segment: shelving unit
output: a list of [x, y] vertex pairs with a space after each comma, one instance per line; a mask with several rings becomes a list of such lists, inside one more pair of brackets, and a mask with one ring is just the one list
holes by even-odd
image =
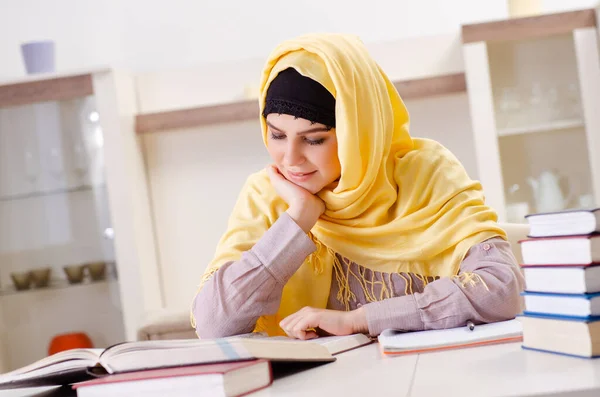
[[[600, 114], [600, 72], [596, 10], [588, 9], [561, 13], [467, 25], [462, 27], [463, 51], [477, 159], [479, 177], [486, 192], [486, 200], [498, 212], [500, 221], [525, 222], [526, 213], [559, 210], [578, 207], [582, 202], [600, 204], [600, 162], [597, 155], [600, 150]], [[539, 176], [544, 175], [545, 188], [538, 188]], [[553, 195], [551, 200], [541, 199], [540, 189], [544, 191], [544, 196]]]
[[[98, 347], [135, 339], [144, 313], [162, 307], [160, 287], [142, 152], [133, 127], [136, 110], [134, 76], [101, 69], [31, 76], [0, 83], [0, 217], [3, 221], [0, 225], [0, 336], [0, 356], [0, 369], [9, 370], [43, 357], [50, 339], [56, 334], [75, 330], [89, 333]], [[97, 261], [115, 264], [114, 277], [107, 268], [107, 280], [72, 284], [61, 278], [63, 266]], [[49, 286], [17, 291], [11, 283], [10, 273], [32, 270], [41, 267], [51, 267], [56, 277]], [[104, 236], [107, 229], [115, 229], [114, 240]]]
[[541, 124], [528, 126], [509, 128], [503, 128], [498, 130], [498, 136], [506, 136], [526, 134], [546, 132], [563, 130], [568, 129], [583, 128], [585, 125], [584, 121], [580, 119], [573, 119], [569, 120], [565, 120], [553, 121]]

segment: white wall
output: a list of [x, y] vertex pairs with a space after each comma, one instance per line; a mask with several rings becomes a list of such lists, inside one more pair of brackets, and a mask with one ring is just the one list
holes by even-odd
[[278, 42], [289, 37], [311, 31], [341, 31], [360, 35], [365, 42], [375, 42], [456, 32], [461, 23], [502, 18], [507, 15], [505, 0], [459, 0], [451, 2], [443, 0], [373, 0], [367, 3], [360, 0], [299, 0], [292, 3], [273, 0], [238, 1], [216, 1], [174, 0], [167, 2], [160, 0], [53, 0], [0, 0], [0, 78], [22, 75], [24, 71], [19, 46], [21, 42], [40, 39], [54, 39], [57, 43], [57, 69], [64, 70], [94, 67], [107, 64], [137, 71], [180, 68], [201, 64], [265, 56]]
[[[57, 67], [61, 70], [85, 68], [108, 64], [138, 70], [152, 70], [193, 66], [198, 64], [264, 56], [278, 42], [291, 36], [311, 31], [343, 31], [359, 34], [367, 43], [409, 37], [444, 34], [456, 31], [461, 24], [507, 17], [507, 0], [418, 0], [371, 0], [368, 4], [361, 0], [298, 0], [293, 3], [271, 0], [240, 1], [142, 0], [53, 0], [0, 0], [0, 78], [22, 75], [24, 71], [19, 50], [20, 42], [41, 39], [54, 39], [57, 43]], [[542, 0], [542, 11], [549, 12], [591, 7], [599, 2], [592, 0]]]

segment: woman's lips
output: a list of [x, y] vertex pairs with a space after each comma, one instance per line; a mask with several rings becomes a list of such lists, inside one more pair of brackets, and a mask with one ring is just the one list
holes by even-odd
[[292, 180], [296, 182], [302, 182], [306, 181], [312, 177], [316, 172], [317, 171], [307, 172], [295, 172], [287, 171], [288, 177]]

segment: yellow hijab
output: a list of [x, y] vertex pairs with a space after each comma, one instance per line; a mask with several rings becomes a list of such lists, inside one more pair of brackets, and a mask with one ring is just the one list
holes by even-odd
[[[388, 273], [405, 272], [414, 273], [424, 281], [457, 275], [460, 264], [470, 247], [494, 236], [506, 237], [504, 231], [498, 226], [496, 213], [486, 205], [480, 183], [470, 179], [459, 161], [442, 145], [432, 140], [411, 138], [408, 131], [409, 115], [397, 91], [386, 75], [368, 53], [362, 42], [354, 36], [335, 34], [309, 34], [281, 43], [269, 57], [262, 74], [259, 102], [262, 114], [268, 86], [280, 71], [292, 66], [300, 73], [321, 83], [336, 99], [336, 132], [342, 173], [338, 185], [317, 193], [326, 202], [326, 210], [309, 234], [317, 246], [317, 251], [310, 255], [284, 287], [281, 304], [276, 315], [263, 315], [257, 323], [255, 331], [265, 331], [272, 335], [284, 334], [278, 324], [280, 320], [306, 306], [326, 308], [333, 276], [339, 284], [338, 299], [347, 304], [354, 297], [348, 286], [348, 274], [343, 269], [335, 253], [368, 269]], [[287, 208], [286, 203], [275, 194], [265, 170], [252, 174], [247, 180], [230, 217], [227, 230], [219, 242], [214, 258], [204, 274], [201, 285], [224, 263], [237, 260], [256, 243]], [[265, 120], [260, 117], [263, 137], [266, 146], [268, 134]]]

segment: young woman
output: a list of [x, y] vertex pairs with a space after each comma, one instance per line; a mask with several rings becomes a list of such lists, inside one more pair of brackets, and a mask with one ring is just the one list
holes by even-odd
[[408, 331], [462, 326], [468, 321], [481, 323], [512, 319], [521, 309], [520, 293], [524, 283], [504, 231], [498, 226], [496, 213], [485, 204], [481, 183], [471, 180], [458, 160], [442, 145], [432, 140], [412, 138], [408, 133], [409, 115], [397, 91], [357, 37], [334, 34], [311, 34], [281, 43], [269, 57], [262, 75], [260, 105], [263, 139], [274, 164], [249, 176], [241, 192], [211, 264], [207, 268], [192, 306], [192, 323], [199, 338], [221, 337], [257, 331], [309, 340], [323, 334], [341, 335], [362, 332], [375, 336], [388, 327]]

